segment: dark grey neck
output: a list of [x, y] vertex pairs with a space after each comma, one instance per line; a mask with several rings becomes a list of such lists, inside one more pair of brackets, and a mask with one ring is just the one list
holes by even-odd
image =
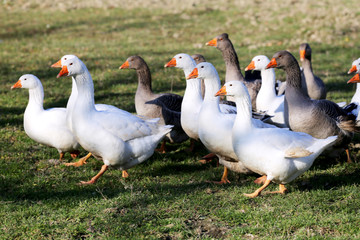
[[151, 74], [149, 69], [147, 66], [140, 69], [136, 70], [137, 71], [138, 79], [138, 89], [144, 89], [147, 91], [153, 92], [152, 91], [152, 86], [151, 81], [152, 83]]
[[225, 62], [226, 66], [226, 69], [227, 75], [230, 70], [232, 73], [232, 77], [235, 77], [236, 75], [236, 78], [243, 81], [244, 79], [243, 75], [242, 75], [238, 59], [238, 57], [234, 48], [232, 44], [231, 43], [231, 47], [229, 47], [223, 50], [222, 52], [223, 58]]
[[286, 79], [287, 85], [291, 86], [297, 89], [301, 89], [301, 75], [300, 68], [297, 62], [298, 61], [294, 61], [290, 64], [284, 69], [286, 73]]
[[312, 73], [312, 65], [311, 60], [310, 60], [306, 58], [302, 61], [302, 68], [305, 69], [310, 69]]

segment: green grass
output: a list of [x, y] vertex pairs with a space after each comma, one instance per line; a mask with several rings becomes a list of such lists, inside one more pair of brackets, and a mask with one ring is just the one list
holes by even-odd
[[[203, 45], [220, 33], [228, 32], [238, 53], [242, 70], [256, 54], [264, 54], [270, 57], [278, 50], [287, 49], [298, 58], [298, 45], [307, 40], [313, 48], [313, 66], [315, 73], [324, 79], [328, 89], [328, 98], [336, 102], [345, 101], [349, 102], [356, 86], [345, 84], [350, 77], [346, 73], [354, 59], [360, 57], [358, 25], [353, 22], [358, 13], [354, 10], [355, 0], [341, 3], [331, 0], [329, 4], [321, 4], [303, 9], [301, 3], [294, 3], [302, 11], [297, 12], [286, 3], [268, 11], [267, 4], [255, 1], [247, 6], [226, 8], [198, 6], [177, 12], [162, 8], [121, 9], [117, 8], [68, 10], [63, 12], [49, 9], [11, 10], [0, 9], [0, 220], [0, 239], [142, 239], [246, 239], [250, 238], [275, 239], [281, 238], [288, 239], [322, 238], [351, 239], [360, 238], [360, 167], [358, 163], [346, 165], [344, 152], [336, 158], [320, 157], [311, 169], [287, 186], [290, 192], [286, 195], [264, 195], [254, 199], [248, 199], [241, 194], [253, 192], [257, 187], [252, 181], [257, 177], [230, 173], [231, 184], [220, 186], [205, 182], [220, 179], [223, 170], [214, 163], [202, 165], [196, 161], [207, 152], [199, 143], [194, 154], [184, 152], [190, 142], [169, 146], [169, 152], [162, 155], [155, 153], [148, 161], [129, 170], [130, 178], [123, 179], [119, 170], [111, 169], [93, 186], [77, 186], [78, 181], [88, 180], [98, 172], [102, 163], [93, 159], [84, 167], [74, 168], [48, 162], [59, 157], [56, 150], [36, 143], [25, 134], [22, 123], [23, 114], [28, 100], [28, 91], [21, 89], [10, 91], [10, 87], [25, 73], [32, 73], [42, 80], [45, 92], [45, 108], [65, 106], [71, 89], [70, 78], [55, 79], [59, 70], [49, 67], [66, 54], [75, 54], [82, 59], [90, 71], [94, 80], [96, 101], [117, 106], [134, 113], [134, 95], [137, 85], [136, 73], [132, 70], [118, 70], [119, 66], [131, 55], [138, 54], [146, 60], [152, 72], [154, 91], [184, 94], [185, 82], [182, 71], [162, 68], [174, 55], [181, 52], [202, 54], [215, 65], [222, 80], [225, 73], [225, 66], [219, 50]], [[277, 78], [284, 79], [284, 73], [276, 69]], [[358, 154], [358, 149], [354, 148], [350, 151], [354, 159]], [[273, 183], [268, 190], [274, 190], [278, 187]]]

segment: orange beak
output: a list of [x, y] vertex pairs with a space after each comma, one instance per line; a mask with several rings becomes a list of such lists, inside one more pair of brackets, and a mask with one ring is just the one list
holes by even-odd
[[167, 67], [175, 67], [176, 65], [176, 59], [174, 58], [172, 58], [168, 63], [164, 65], [165, 69]]
[[125, 61], [119, 68], [120, 69], [125, 69], [129, 68], [129, 63], [126, 59], [126, 63]]
[[11, 88], [11, 89], [18, 88], [22, 88], [21, 80], [18, 80]]
[[63, 76], [67, 76], [69, 73], [67, 67], [68, 66], [63, 66], [61, 70], [57, 76], [57, 78], [59, 78]]
[[303, 61], [304, 61], [305, 57], [305, 50], [300, 50], [300, 60]]
[[250, 61], [252, 62], [245, 68], [245, 71], [254, 70], [255, 69], [255, 65], [254, 61]]
[[358, 74], [354, 75], [347, 83], [359, 83], [360, 81], [360, 75]]
[[226, 90], [226, 86], [224, 86], [214, 95], [217, 96], [223, 96], [227, 94]]
[[212, 46], [216, 47], [217, 45], [217, 39], [215, 38], [206, 43], [207, 46]]
[[198, 77], [198, 69], [196, 68], [194, 68], [192, 72], [191, 72], [187, 78], [188, 79], [193, 79]]
[[348, 72], [348, 74], [352, 73], [357, 71], [357, 69], [356, 65], [352, 65], [352, 66]]
[[268, 65], [267, 64], [266, 69], [271, 68], [273, 68], [277, 67], [277, 63], [275, 58], [272, 58]]
[[51, 67], [56, 68], [61, 68], [62, 67], [61, 60], [60, 58], [60, 60], [52, 65], [51, 66]]

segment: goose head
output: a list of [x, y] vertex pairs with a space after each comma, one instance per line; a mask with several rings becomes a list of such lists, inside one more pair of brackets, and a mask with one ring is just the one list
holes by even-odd
[[266, 67], [269, 63], [270, 61], [267, 56], [263, 55], [257, 55], [259, 56], [255, 56], [250, 63], [245, 69], [245, 71], [254, 70], [262, 70], [266, 69]]
[[299, 48], [300, 58], [301, 61], [304, 61], [305, 59], [305, 58], [309, 60], [311, 60], [311, 49], [309, 44], [307, 43], [302, 43]]
[[286, 68], [296, 63], [297, 65], [297, 62], [294, 56], [289, 52], [285, 50], [283, 50], [274, 54], [270, 62], [266, 67], [266, 69], [273, 68], [285, 69]]
[[214, 95], [217, 96], [226, 96], [239, 97], [248, 95], [246, 88], [242, 82], [238, 81], [231, 81], [226, 83], [225, 83], [223, 87]]
[[30, 74], [24, 74], [26, 75], [22, 75], [19, 79], [11, 88], [12, 89], [18, 88], [22, 88], [33, 89], [39, 86], [39, 84], [41, 84], [40, 80], [34, 75]]
[[231, 46], [232, 45], [228, 37], [228, 34], [226, 33], [224, 33], [214, 38], [205, 44], [208, 46], [213, 46], [221, 50], [223, 50]]
[[196, 64], [194, 59], [189, 55], [184, 53], [180, 53], [180, 54], [175, 55], [169, 62], [164, 65], [165, 69], [167, 67], [174, 67], [182, 69], [186, 69], [189, 68], [193, 69]]
[[215, 68], [211, 63], [207, 62], [203, 62], [203, 63], [198, 64], [193, 70], [187, 77], [187, 79], [199, 78], [202, 79], [213, 78], [214, 76], [218, 78], [218, 74]]
[[[84, 73], [86, 71], [86, 67], [82, 61], [77, 57], [74, 55], [65, 55], [60, 61], [61, 66], [62, 68], [57, 76], [57, 78], [65, 76], [72, 76]], [[66, 56], [72, 56], [70, 57], [64, 57]]]
[[133, 69], [138, 70], [147, 66], [145, 60], [139, 56], [135, 55], [133, 56], [128, 57], [128, 59], [118, 68], [121, 69]]
[[199, 54], [195, 54], [190, 56], [195, 60], [196, 64], [198, 64], [202, 62], [206, 62], [205, 57], [203, 55]]
[[65, 62], [75, 58], [78, 58], [74, 55], [64, 55], [59, 61], [51, 65], [52, 68], [62, 68], [63, 64], [61, 63], [65, 63]]
[[360, 68], [360, 58], [358, 59], [353, 61], [352, 65], [353, 66], [349, 69], [348, 74], [355, 72], [359, 72]]

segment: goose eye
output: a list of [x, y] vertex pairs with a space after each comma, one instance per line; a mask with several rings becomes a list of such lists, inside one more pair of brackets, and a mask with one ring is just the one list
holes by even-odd
[[220, 41], [224, 40], [222, 39], [224, 38], [219, 38]]
[[232, 84], [228, 85], [231, 86], [232, 86]]
[[67, 58], [64, 58], [64, 60], [67, 60]]
[[260, 61], [260, 59], [257, 60]]
[[182, 59], [181, 55], [179, 58]]
[[201, 66], [201, 68], [204, 68], [204, 66]]
[[24, 81], [28, 79], [26, 78], [25, 78]]
[[282, 56], [283, 55], [279, 55], [278, 58], [281, 58]]
[[68, 64], [71, 65], [73, 65], [73, 63]]

